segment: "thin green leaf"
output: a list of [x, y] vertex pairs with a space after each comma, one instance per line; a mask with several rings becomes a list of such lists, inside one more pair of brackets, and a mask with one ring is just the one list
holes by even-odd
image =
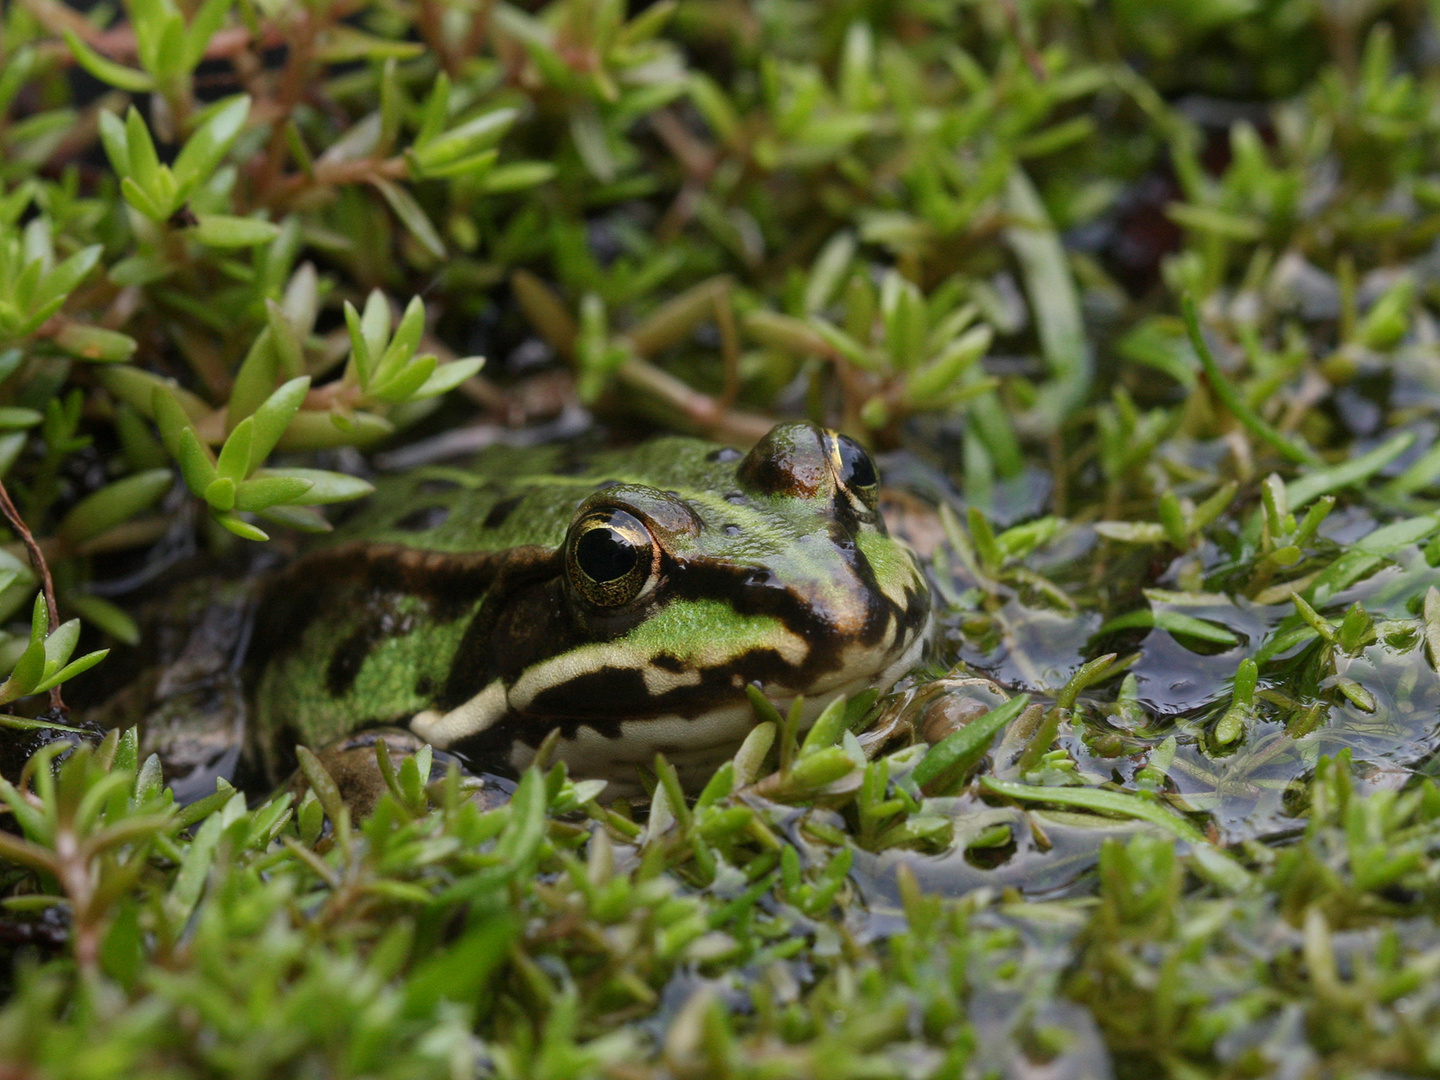
[[43, 677], [45, 661], [44, 642], [31, 644], [21, 655], [10, 675], [0, 687], [0, 703], [8, 703], [30, 694]]
[[1227, 646], [1239, 645], [1239, 639], [1230, 631], [1212, 622], [1177, 612], [1169, 611], [1155, 612], [1149, 609], [1139, 609], [1108, 621], [1101, 629], [1101, 634], [1123, 629], [1152, 627], [1165, 630], [1173, 635], [1186, 636], [1200, 640]]
[[[363, 387], [368, 387], [374, 365], [372, 352], [367, 341], [363, 322], [360, 315], [349, 301], [345, 301], [343, 309], [351, 345], [351, 359], [358, 382]], [[367, 301], [367, 312], [371, 306]]]
[[1043, 431], [1054, 431], [1084, 401], [1094, 377], [1094, 359], [1081, 314], [1080, 299], [1062, 240], [1029, 176], [1017, 165], [1010, 170], [1003, 192], [1006, 209], [1016, 222], [1006, 231], [1006, 240], [1020, 266], [1050, 377], [1042, 386], [1032, 412]]
[[217, 462], [217, 475], [237, 484], [247, 476], [250, 468], [255, 422], [254, 417], [247, 417], [239, 423], [227, 438], [220, 451]]
[[39, 424], [43, 419], [43, 415], [36, 410], [13, 406], [0, 406], [0, 430], [23, 430]]
[[191, 420], [178, 401], [162, 385], [152, 385], [150, 396], [150, 411], [155, 420], [163, 444], [172, 456], [178, 459], [180, 452], [180, 444], [183, 433], [191, 429]]
[[374, 414], [362, 411], [351, 414], [348, 426], [342, 428], [335, 423], [332, 414], [303, 410], [295, 416], [278, 445], [280, 450], [310, 450], [342, 446], [369, 446], [391, 435], [396, 428], [390, 422]]
[[139, 626], [133, 618], [117, 605], [104, 598], [90, 594], [73, 592], [68, 595], [68, 603], [85, 621], [124, 644], [132, 646], [139, 644], [141, 634]]
[[259, 516], [268, 521], [306, 533], [321, 534], [330, 532], [333, 528], [323, 516], [307, 506], [287, 505], [276, 505], [257, 512]]
[[437, 260], [443, 260], [446, 256], [445, 246], [429, 219], [410, 193], [392, 182], [381, 177], [372, 177], [370, 182], [377, 188], [405, 227], [426, 250]]
[[235, 480], [229, 477], [218, 476], [202, 491], [202, 496], [214, 511], [223, 514], [233, 510], [235, 505], [236, 489], [237, 485]]
[[860, 368], [870, 371], [878, 370], [879, 365], [868, 349], [844, 331], [822, 319], [814, 318], [809, 321], [809, 326], [818, 333], [833, 350]]
[[[510, 162], [488, 170], [482, 182], [483, 191], [493, 194], [521, 191], [552, 180], [558, 173], [556, 166], [548, 162], [534, 161]], [[494, 160], [495, 151], [489, 151], [466, 160], [471, 164], [466, 171], [479, 171], [486, 163], [485, 159]]]
[[987, 352], [993, 339], [993, 332], [990, 327], [981, 325], [965, 333], [937, 356], [914, 371], [906, 384], [906, 393], [910, 400], [917, 403], [923, 403], [950, 392], [958, 379]]
[[80, 630], [80, 623], [78, 619], [71, 619], [63, 623], [47, 636], [44, 643], [45, 659], [44, 671], [47, 678], [62, 667], [69, 659], [78, 643]]
[[85, 497], [68, 511], [57, 528], [56, 533], [74, 545], [93, 538], [149, 509], [173, 486], [174, 478], [170, 468], [158, 468], [144, 471], [118, 480]]
[[72, 355], [85, 360], [100, 363], [117, 363], [126, 361], [132, 357], [138, 346], [136, 341], [128, 335], [104, 328], [68, 322], [55, 337], [56, 344]]
[[206, 50], [215, 34], [222, 26], [233, 0], [206, 0], [193, 17], [185, 32], [184, 39], [183, 68], [188, 71], [194, 69], [204, 58]]
[[[190, 137], [176, 159], [173, 170], [183, 196], [187, 195], [211, 176], [242, 130], [249, 113], [251, 98], [247, 95], [238, 95], [212, 107], [209, 116]], [[214, 2], [207, 2], [205, 9], [214, 8]], [[220, 0], [227, 8], [229, 0]]]
[[1286, 486], [1287, 502], [1292, 511], [1297, 511], [1319, 496], [1360, 483], [1377, 473], [1408, 450], [1415, 440], [1414, 432], [1401, 432], [1379, 446], [1360, 456], [1339, 464], [1308, 472]]
[[483, 366], [486, 360], [482, 357], [471, 357], [458, 360], [439, 366], [422, 385], [411, 394], [410, 400], [423, 400], [449, 391], [477, 373]]
[[152, 202], [162, 217], [168, 216], [175, 207], [168, 206], [161, 178], [161, 166], [149, 130], [137, 109], [132, 105], [125, 116], [126, 142], [129, 158], [127, 177], [137, 185]]
[[228, 531], [244, 539], [259, 542], [268, 541], [269, 535], [257, 527], [230, 513], [215, 514], [215, 520]]
[[50, 308], [51, 314], [85, 278], [99, 261], [103, 249], [102, 245], [90, 245], [66, 259], [43, 276], [31, 302], [38, 309]]
[[211, 214], [198, 214], [197, 224], [188, 230], [188, 234], [197, 241], [209, 246], [222, 248], [251, 247], [271, 242], [281, 232], [278, 226], [259, 218]]
[[126, 200], [144, 215], [153, 221], [160, 222], [167, 218], [170, 212], [152, 198], [150, 194], [128, 175], [121, 179], [121, 191]]
[[491, 148], [513, 124], [518, 115], [518, 109], [502, 108], [478, 116], [422, 143], [417, 142], [413, 152], [414, 159], [425, 172], [429, 173]]
[[305, 501], [308, 506], [346, 501], [369, 494], [375, 490], [372, 484], [360, 478], [341, 473], [316, 469], [296, 468], [281, 469], [261, 469], [254, 473], [254, 479], [279, 478], [304, 481], [309, 484]]
[[82, 68], [101, 81], [131, 93], [148, 93], [155, 89], [155, 79], [148, 73], [127, 67], [105, 58], [88, 46], [71, 30], [63, 29], [61, 33], [77, 62]]
[[371, 396], [380, 400], [392, 403], [398, 403], [410, 400], [416, 391], [427, 382], [437, 368], [437, 358], [431, 354], [413, 359], [408, 366], [383, 383], [379, 382], [370, 389]]
[[944, 775], [960, 773], [975, 765], [988, 749], [995, 735], [1022, 713], [1029, 703], [1029, 695], [1022, 694], [972, 720], [931, 747], [913, 771], [912, 778], [921, 788]]
[[1323, 462], [1311, 451], [1294, 443], [1254, 412], [1222, 371], [1205, 341], [1200, 328], [1193, 297], [1187, 294], [1181, 299], [1186, 327], [1191, 343], [1200, 359], [1211, 388], [1234, 417], [1254, 435], [1292, 462], [1313, 466], [1323, 466]]
[[440, 135], [448, 118], [448, 110], [451, 85], [448, 75], [443, 71], [438, 74], [422, 109], [421, 122], [415, 138], [415, 144], [419, 146], [427, 144]]
[[235, 495], [235, 509], [246, 512], [252, 512], [283, 504], [300, 502], [313, 486], [312, 482], [295, 477], [274, 476], [252, 478], [238, 484]]
[[[273, 336], [274, 346], [280, 370], [290, 378], [298, 377], [305, 364], [302, 340], [285, 309], [274, 301], [267, 298], [265, 302], [267, 326]], [[306, 325], [313, 325], [313, 315]]]
[[423, 302], [418, 296], [411, 299], [389, 344], [376, 367], [373, 378], [377, 384], [387, 382], [405, 367], [414, 356], [424, 331], [425, 311]]
[[310, 377], [302, 376], [285, 383], [274, 391], [256, 410], [253, 416], [254, 428], [247, 468], [247, 474], [261, 465], [284, 435], [301, 406], [310, 387]]
[[987, 776], [980, 779], [981, 786], [996, 794], [1022, 801], [1051, 803], [1077, 807], [1099, 813], [1142, 820], [1160, 826], [1180, 838], [1196, 844], [1205, 843], [1204, 835], [1188, 821], [1157, 803], [1136, 795], [1115, 791], [1076, 787], [1041, 787], [1000, 780]]

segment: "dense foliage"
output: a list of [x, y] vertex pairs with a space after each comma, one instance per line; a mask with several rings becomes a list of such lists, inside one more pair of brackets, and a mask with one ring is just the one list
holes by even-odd
[[[811, 415], [890, 451], [887, 477], [941, 508], [894, 507], [932, 568], [941, 626], [935, 658], [894, 699], [835, 707], [806, 735], [758, 698], [756, 732], [695, 800], [659, 760], [647, 812], [597, 802], [598, 784], [531, 769], [508, 804], [484, 808], [425, 755], [386, 765], [391, 793], [356, 822], [318, 760], [301, 752], [305, 784], [250, 805], [231, 788], [181, 809], [133, 733], [51, 743], [1, 784], [1, 1076], [975, 1076], [997, 1074], [1227, 1076], [1440, 1073], [1440, 792], [1431, 779], [1440, 729], [1440, 14], [1420, 0], [963, 1], [959, 0], [550, 0], [129, 0], [81, 11], [54, 0], [16, 0], [0, 10], [0, 474], [10, 542], [0, 549], [0, 701], [36, 716], [47, 692], [143, 635], [137, 608], [179, 563], [234, 567], [328, 524], [317, 506], [362, 497], [376, 471], [477, 445], [530, 422], [675, 427], [742, 443], [780, 416]], [[49, 717], [0, 717], [0, 736], [29, 749]]]

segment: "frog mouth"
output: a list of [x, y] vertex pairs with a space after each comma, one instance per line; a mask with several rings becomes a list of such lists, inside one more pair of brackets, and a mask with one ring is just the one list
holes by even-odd
[[[691, 791], [703, 785], [716, 768], [733, 755], [757, 721], [748, 698], [716, 705], [703, 714], [691, 716], [664, 714], [621, 721], [616, 732], [602, 732], [586, 722], [578, 725], [556, 749], [556, 756], [577, 772], [612, 784], [605, 797], [644, 795], [636, 776], [638, 767], [652, 767], [657, 753], [677, 769], [682, 786]], [[928, 617], [923, 627], [882, 670], [856, 673], [827, 689], [812, 687], [807, 690], [799, 730], [806, 731], [836, 697], [847, 697], [875, 685], [886, 689], [918, 663], [928, 644], [934, 620]], [[517, 736], [501, 752], [517, 772], [534, 761], [535, 744]], [[770, 700], [779, 708], [786, 711], [796, 694], [777, 687]]]
[[[745, 692], [746, 679], [731, 666], [678, 673], [648, 667], [600, 668], [587, 675], [596, 685], [578, 694], [581, 699], [592, 694], [601, 706], [622, 679], [632, 681], [637, 695], [647, 675], [674, 681], [660, 692], [631, 699], [631, 706], [607, 716], [578, 715], [566, 709], [577, 695], [576, 679], [566, 683], [561, 701], [537, 695], [524, 699], [527, 709], [516, 709], [517, 686], [509, 692], [498, 678], [472, 699], [447, 713], [427, 709], [411, 718], [410, 729], [431, 743], [476, 761], [509, 760], [518, 769], [553, 729], [561, 731], [561, 757], [586, 775], [613, 775], [628, 764], [651, 762], [657, 752], [692, 762], [719, 760], [735, 750], [757, 720]], [[918, 629], [896, 620], [882, 648], [861, 648], [838, 669], [830, 669], [818, 680], [794, 679], [796, 668], [782, 669], [776, 678], [755, 680], [782, 711], [801, 694], [806, 698], [800, 725], [806, 729], [832, 700], [874, 687], [887, 688], [918, 663], [928, 645], [934, 622], [928, 611]]]

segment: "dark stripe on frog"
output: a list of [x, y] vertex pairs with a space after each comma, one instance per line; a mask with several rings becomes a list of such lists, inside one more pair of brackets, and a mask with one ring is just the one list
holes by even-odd
[[361, 605], [358, 625], [333, 652], [326, 666], [326, 687], [332, 697], [342, 697], [351, 690], [371, 650], [384, 639], [407, 635], [416, 629], [413, 614], [402, 613], [396, 602], [399, 598], [396, 594], [385, 593], [374, 597]]
[[370, 651], [379, 639], [377, 622], [367, 618], [364, 623], [345, 638], [332, 656], [326, 667], [326, 688], [332, 697], [342, 697], [351, 689]]
[[[340, 604], [373, 605], [384, 598], [414, 596], [429, 605], [431, 618], [449, 622], [470, 611], [504, 571], [544, 564], [554, 574], [555, 553], [542, 547], [524, 546], [493, 553], [431, 553], [394, 545], [355, 542], [320, 551], [302, 558], [271, 580], [259, 606], [253, 645], [247, 663], [255, 674], [273, 659], [297, 650], [311, 622]], [[356, 643], [361, 661], [376, 639]]]
[[647, 716], [685, 715], [702, 706], [706, 709], [745, 698], [744, 685], [751, 683], [767, 685], [789, 678], [795, 669], [773, 648], [757, 648], [747, 651], [740, 659], [716, 667], [699, 669], [699, 680], [691, 685], [679, 686], [659, 694], [649, 694], [640, 669], [606, 667], [569, 679], [563, 684], [538, 693], [530, 707], [530, 714], [548, 719], [572, 716], [589, 703], [608, 701], [642, 701], [647, 704], [641, 709], [623, 708], [623, 719], [641, 719]]
[[[753, 649], [735, 662], [700, 670], [698, 683], [651, 696], [640, 669], [605, 667], [539, 693], [526, 714], [507, 714], [484, 731], [458, 741], [448, 748], [473, 765], [493, 768], [507, 757], [514, 742], [537, 747], [551, 731], [558, 729], [564, 739], [573, 739], [583, 726], [610, 740], [621, 737], [621, 723], [658, 715], [687, 715], [743, 698], [743, 688], [734, 686], [737, 674], [742, 683], [803, 683], [840, 666], [839, 642], [826, 648], [812, 635], [810, 654], [797, 669], [772, 649]], [[903, 605], [897, 606], [879, 593], [870, 564], [857, 549], [852, 568], [871, 588], [872, 603], [861, 640], [870, 645], [882, 638], [894, 618], [897, 640], [910, 641], [926, 617], [928, 602], [923, 591], [906, 587]], [[685, 587], [674, 592], [693, 599], [722, 594], [708, 592], [750, 572], [744, 567], [706, 567], [706, 574], [687, 567]], [[772, 612], [793, 630], [810, 621], [797, 615], [799, 599], [787, 595], [788, 604], [769, 597]], [[651, 663], [662, 670], [683, 670], [674, 657], [661, 653]], [[743, 589], [745, 593], [784, 593], [784, 589]], [[508, 686], [518, 674], [518, 670], [504, 679]], [[460, 657], [475, 653], [462, 645]]]
[[[806, 685], [844, 665], [844, 648], [853, 642], [869, 647], [881, 641], [894, 620], [898, 634], [908, 638], [924, 619], [926, 608], [917, 593], [907, 589], [904, 604], [898, 607], [881, 593], [868, 560], [852, 541], [840, 546], [870, 601], [860, 635], [833, 635], [829, 622], [817, 616], [803, 598], [782, 585], [761, 584], [775, 579], [762, 568], [698, 560], [682, 564], [665, 557], [666, 585], [651, 605], [616, 614], [608, 624], [594, 620], [583, 628], [571, 615], [560, 579], [507, 583], [490, 591], [465, 632], [436, 708], [446, 712], [467, 702], [497, 678], [509, 688], [530, 665], [590, 643], [614, 640], [654, 613], [656, 604], [724, 598], [739, 615], [772, 617], [810, 646], [803, 662], [794, 667], [769, 648], [756, 648], [723, 668], [703, 673], [701, 686], [682, 687], [656, 697], [628, 681], [641, 678], [637, 669], [624, 669], [609, 682], [590, 673], [539, 693], [530, 710], [538, 716], [568, 718], [694, 712], [696, 703], [719, 696], [739, 696], [741, 691], [715, 684], [739, 674], [742, 680]], [[655, 657], [656, 668], [681, 671], [672, 657]]]
[[[745, 700], [743, 686], [734, 686], [737, 672], [743, 682], [767, 683], [789, 677], [794, 669], [773, 649], [755, 649], [746, 654], [741, 665], [729, 664], [701, 670], [699, 683], [650, 696], [640, 669], [606, 667], [576, 678], [537, 696], [530, 714], [512, 713], [480, 733], [462, 739], [446, 748], [474, 767], [494, 768], [496, 762], [504, 761], [515, 741], [536, 749], [554, 729], [566, 740], [573, 740], [583, 726], [610, 740], [622, 737], [622, 723], [643, 720], [648, 716], [685, 715], [702, 702], [707, 708]], [[568, 715], [578, 703], [592, 704], [610, 702], [648, 701], [648, 707], [642, 710], [617, 705], [612, 715], [581, 717]]]

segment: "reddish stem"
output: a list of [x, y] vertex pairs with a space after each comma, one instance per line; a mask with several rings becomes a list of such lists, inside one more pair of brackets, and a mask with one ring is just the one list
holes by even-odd
[[[56, 601], [52, 577], [40, 546], [14, 505], [4, 484], [0, 481], [0, 510], [24, 543], [32, 564], [40, 575], [47, 606], [49, 632], [53, 633], [59, 625]], [[64, 704], [59, 685], [49, 691], [51, 709], [61, 713], [69, 712]]]

